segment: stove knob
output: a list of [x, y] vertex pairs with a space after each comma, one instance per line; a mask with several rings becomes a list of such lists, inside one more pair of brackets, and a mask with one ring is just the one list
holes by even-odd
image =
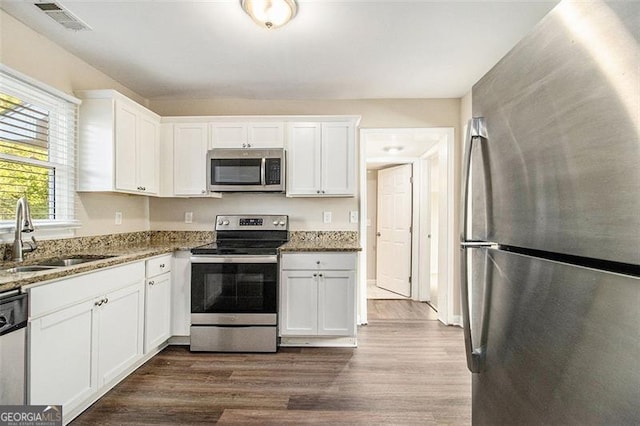
[[223, 223], [223, 225], [229, 225], [230, 222], [228, 220], [224, 220]]
[[223, 220], [221, 219], [219, 219], [217, 223], [218, 225], [222, 225], [223, 224]]
[[279, 224], [281, 226], [285, 226], [286, 225], [285, 221], [280, 221]]
[[277, 221], [273, 221], [273, 225], [276, 226], [280, 223]]

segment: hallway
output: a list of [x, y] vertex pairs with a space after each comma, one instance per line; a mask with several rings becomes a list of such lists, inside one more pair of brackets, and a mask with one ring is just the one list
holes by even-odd
[[407, 300], [391, 301], [370, 300], [370, 324], [358, 329], [358, 348], [282, 348], [275, 354], [239, 354], [189, 353], [187, 346], [170, 346], [117, 386], [76, 420], [74, 425], [121, 424], [284, 424], [376, 424], [470, 425], [471, 395], [471, 378], [466, 368], [462, 332], [459, 328], [447, 327], [423, 314], [424, 304]]

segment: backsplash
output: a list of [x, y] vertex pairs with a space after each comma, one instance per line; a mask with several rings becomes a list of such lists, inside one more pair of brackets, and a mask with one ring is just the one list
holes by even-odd
[[303, 241], [307, 242], [328, 243], [332, 243], [339, 242], [357, 244], [359, 240], [358, 231], [290, 231], [290, 242], [294, 243]]
[[[25, 259], [32, 257], [44, 258], [58, 256], [62, 253], [77, 253], [89, 249], [94, 249], [98, 247], [131, 246], [152, 243], [185, 240], [187, 239], [199, 241], [206, 243], [214, 240], [214, 233], [209, 231], [142, 231], [137, 232], [70, 238], [64, 239], [46, 240], [38, 241], [38, 248], [33, 252], [25, 253]], [[0, 244], [0, 260], [5, 261], [11, 260], [13, 243]]]

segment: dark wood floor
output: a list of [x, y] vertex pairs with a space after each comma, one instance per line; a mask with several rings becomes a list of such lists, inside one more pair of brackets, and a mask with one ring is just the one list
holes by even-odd
[[126, 379], [74, 421], [73, 425], [128, 424], [206, 424], [219, 423], [252, 424], [437, 424], [470, 425], [470, 375], [466, 369], [461, 328], [448, 327], [429, 319], [429, 311], [420, 317], [425, 305], [409, 301], [377, 301], [369, 301], [369, 324], [358, 329], [358, 348], [282, 348], [275, 354], [228, 354], [190, 353], [187, 347], [173, 346], [164, 350]]

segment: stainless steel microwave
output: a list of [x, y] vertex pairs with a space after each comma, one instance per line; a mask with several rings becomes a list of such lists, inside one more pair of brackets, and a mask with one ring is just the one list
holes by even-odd
[[285, 192], [285, 149], [244, 149], [222, 148], [209, 150], [207, 156], [207, 179], [209, 191], [218, 192]]

